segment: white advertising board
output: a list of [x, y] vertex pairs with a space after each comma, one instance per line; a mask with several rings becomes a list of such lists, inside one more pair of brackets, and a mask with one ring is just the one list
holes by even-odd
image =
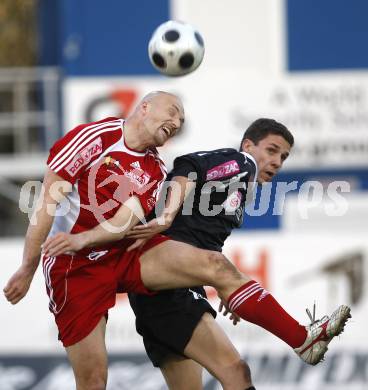
[[70, 78], [65, 80], [63, 88], [64, 114], [64, 127], [67, 131], [78, 124], [113, 115], [126, 115], [145, 94], [153, 90], [167, 90], [178, 94], [182, 97], [186, 112], [186, 124], [181, 135], [170, 141], [162, 150], [162, 154], [169, 163], [174, 156], [196, 150], [209, 150], [224, 147], [238, 147], [244, 131], [251, 122], [260, 117], [270, 117], [282, 122], [294, 133], [296, 142], [293, 152], [285, 165], [286, 169], [344, 168], [368, 166], [368, 134], [366, 125], [368, 118], [368, 74], [363, 72], [349, 73], [324, 73], [291, 75], [270, 79], [255, 77], [251, 78], [237, 68], [230, 71], [221, 70], [202, 72], [201, 70], [183, 78], [175, 79], [161, 77], [133, 78]]

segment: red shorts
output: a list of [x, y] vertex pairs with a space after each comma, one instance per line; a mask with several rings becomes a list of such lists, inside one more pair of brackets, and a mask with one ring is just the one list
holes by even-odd
[[63, 255], [55, 257], [43, 257], [43, 268], [47, 292], [50, 299], [49, 308], [54, 315], [59, 332], [59, 338], [65, 347], [71, 346], [84, 338], [95, 328], [102, 317], [107, 315], [108, 309], [114, 306], [117, 292], [132, 292], [150, 295], [154, 293], [146, 289], [141, 280], [140, 263], [139, 258], [144, 252], [170, 238], [160, 235], [156, 235], [147, 242], [142, 248], [128, 252], [113, 248], [106, 253], [102, 252], [94, 252], [92, 247], [89, 256], [77, 256]]

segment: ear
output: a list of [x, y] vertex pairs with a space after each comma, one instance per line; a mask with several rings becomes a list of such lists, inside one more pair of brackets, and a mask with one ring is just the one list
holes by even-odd
[[251, 150], [251, 149], [255, 144], [249, 139], [244, 139], [241, 146], [242, 151], [245, 152], [249, 153]]
[[147, 101], [143, 101], [141, 104], [140, 109], [142, 114], [145, 115], [147, 113], [148, 107], [148, 103]]

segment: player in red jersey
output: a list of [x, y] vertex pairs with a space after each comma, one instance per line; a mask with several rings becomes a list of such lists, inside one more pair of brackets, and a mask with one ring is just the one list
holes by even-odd
[[[53, 236], [59, 232], [79, 234], [113, 218], [118, 214], [126, 223], [126, 230], [144, 218], [154, 207], [160, 189], [166, 177], [166, 169], [155, 148], [162, 145], [180, 129], [184, 121], [184, 111], [180, 99], [172, 94], [160, 91], [148, 94], [127, 119], [109, 118], [96, 122], [77, 126], [52, 146], [47, 163], [48, 167], [44, 180], [44, 196], [40, 197], [36, 213], [32, 218], [26, 235], [22, 265], [9, 280], [4, 289], [5, 296], [13, 304], [17, 303], [27, 292], [40, 260], [41, 248], [48, 235]], [[78, 390], [105, 389], [107, 377], [107, 358], [104, 337], [108, 309], [115, 305], [116, 290], [150, 293], [140, 281], [138, 251], [131, 253], [124, 250], [132, 241], [126, 240], [118, 243], [104, 242], [92, 248], [58, 256], [43, 256], [43, 269], [50, 302], [49, 307], [55, 318], [59, 332], [59, 337], [65, 347], [74, 371]], [[151, 248], [166, 239], [160, 236], [148, 243], [147, 248]], [[132, 209], [138, 205], [140, 213], [132, 216]], [[116, 231], [110, 223], [107, 230]]]
[[[219, 295], [227, 304], [230, 310], [243, 319], [256, 324], [272, 333], [292, 347], [302, 360], [310, 364], [317, 364], [323, 357], [331, 340], [342, 331], [346, 322], [350, 315], [350, 308], [342, 305], [330, 317], [326, 316], [306, 327], [300, 324], [283, 309], [272, 295], [256, 282], [240, 272], [219, 252], [197, 248], [186, 243], [168, 239], [153, 247], [149, 247], [150, 240], [140, 249], [138, 264], [140, 268], [139, 273], [130, 276], [143, 283], [145, 288], [155, 291], [204, 285], [210, 285], [216, 288]], [[254, 166], [241, 173], [239, 169], [240, 160], [233, 158], [213, 167], [205, 157], [210, 152], [199, 152], [189, 160], [198, 165], [201, 159], [204, 168], [198, 176], [198, 195], [196, 184], [189, 176], [187, 168], [182, 168], [173, 179], [182, 190], [178, 192], [180, 205], [185, 197], [195, 189], [194, 202], [199, 203], [199, 212], [201, 208], [202, 188], [208, 204], [211, 200], [216, 208], [225, 209], [229, 203], [222, 198], [223, 193], [234, 201], [233, 206], [240, 205], [246, 194], [247, 187], [241, 179], [252, 172], [258, 172], [258, 182], [262, 183], [269, 180], [278, 172], [289, 153], [292, 145], [286, 136], [276, 133], [264, 138], [244, 139], [242, 143], [243, 150], [252, 156]], [[124, 228], [120, 233], [106, 228], [106, 223], [79, 234], [60, 233], [48, 239], [45, 244], [44, 248], [49, 257], [70, 251], [75, 251], [122, 239], [128, 233]], [[190, 356], [201, 364], [212, 363], [213, 372], [227, 371], [225, 366], [216, 366], [215, 355], [208, 356], [207, 350], [202, 350], [194, 344]], [[117, 213], [107, 222], [114, 227], [127, 225], [126, 216]], [[229, 390], [245, 388], [233, 383], [230, 378], [225, 388]], [[203, 222], [192, 225], [200, 241], [199, 231]], [[208, 230], [216, 227], [215, 220], [207, 221]], [[121, 282], [121, 287], [133, 280], [126, 277]], [[202, 334], [204, 340], [212, 329], [207, 326], [208, 331]], [[137, 203], [136, 215], [143, 212]], [[158, 240], [163, 236], [155, 235], [151, 240]], [[176, 192], [172, 190], [169, 194], [169, 205], [172, 194]], [[192, 234], [187, 229], [186, 234]], [[193, 207], [192, 212], [198, 208]], [[208, 212], [207, 208], [202, 211]]]

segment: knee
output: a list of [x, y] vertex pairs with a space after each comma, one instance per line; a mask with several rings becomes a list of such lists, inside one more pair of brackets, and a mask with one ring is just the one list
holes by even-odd
[[235, 387], [238, 388], [247, 389], [252, 386], [251, 373], [250, 369], [247, 363], [239, 358], [231, 364], [226, 367], [226, 368], [218, 378], [223, 386], [224, 389], [231, 389]]
[[[240, 359], [236, 363], [234, 367], [234, 372], [238, 372], [237, 373], [239, 380], [239, 384], [240, 384], [246, 388], [252, 386], [251, 372], [249, 366], [245, 361]], [[233, 377], [232, 382], [234, 379]]]
[[243, 373], [244, 381], [250, 385], [252, 384], [251, 375], [251, 371], [249, 366], [244, 360], [240, 360], [240, 368]]
[[211, 280], [210, 280], [215, 287], [225, 285], [230, 282], [228, 281], [235, 280], [242, 280], [242, 275], [237, 269], [225, 256], [218, 252], [210, 252], [209, 250], [208, 255], [208, 264], [207, 264]]

